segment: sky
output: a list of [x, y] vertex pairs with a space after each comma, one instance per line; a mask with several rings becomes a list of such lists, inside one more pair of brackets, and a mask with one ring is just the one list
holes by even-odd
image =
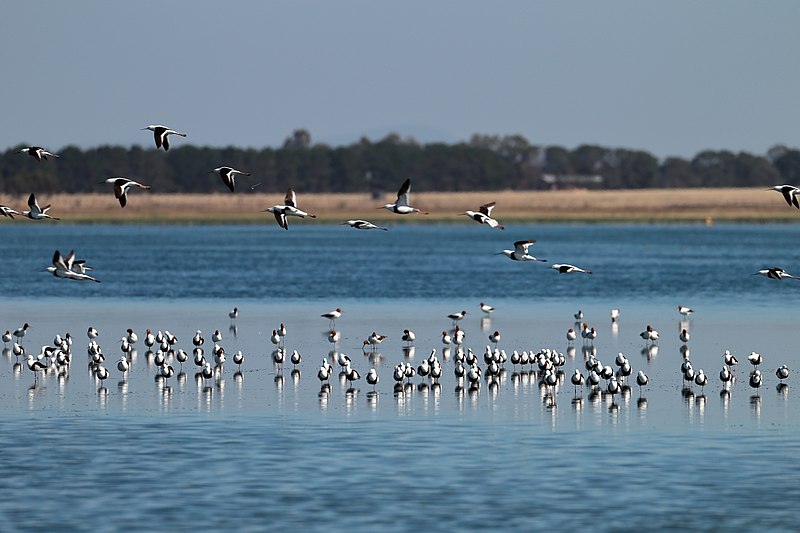
[[534, 144], [573, 147], [586, 144], [647, 150], [657, 156], [691, 157], [708, 148], [764, 154], [773, 144], [800, 145], [800, 31], [800, 2], [793, 0], [760, 2], [732, 0], [688, 1], [612, 0], [538, 1], [412, 0], [160, 1], [109, 2], [105, 0], [58, 2], [5, 0], [0, 21], [0, 151], [24, 142], [57, 150], [69, 144], [87, 148], [109, 144], [150, 146], [151, 133], [140, 129], [157, 122], [189, 134], [172, 145], [278, 147], [296, 128], [308, 129], [313, 141], [345, 146], [365, 136], [375, 141], [392, 132], [424, 142], [466, 142], [473, 134], [522, 135]]

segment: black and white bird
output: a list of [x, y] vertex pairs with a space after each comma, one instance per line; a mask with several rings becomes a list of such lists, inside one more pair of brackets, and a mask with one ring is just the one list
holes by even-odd
[[58, 155], [50, 152], [41, 147], [35, 146], [31, 146], [20, 149], [19, 153], [26, 153], [38, 161], [46, 160], [50, 157], [58, 158]]
[[169, 150], [169, 146], [168, 135], [177, 135], [182, 137], [186, 137], [187, 133], [182, 133], [162, 125], [150, 125], [141, 129], [153, 131], [155, 143], [157, 149], [163, 147], [165, 151]]
[[55, 220], [59, 220], [58, 218], [48, 215], [47, 212], [52, 206], [49, 204], [42, 208], [38, 204], [34, 193], [30, 194], [28, 201], [29, 210], [22, 213], [25, 216], [33, 220], [41, 220], [47, 218]]
[[0, 212], [4, 217], [8, 217], [9, 218], [14, 219], [14, 215], [20, 215], [22, 216], [23, 214], [13, 209], [3, 205], [0, 205]]
[[370, 368], [366, 377], [366, 380], [368, 384], [373, 386], [373, 390], [379, 381], [379, 377], [375, 368]]
[[228, 166], [222, 166], [208, 172], [213, 173], [215, 172], [219, 174], [224, 184], [229, 188], [231, 192], [234, 192], [235, 186], [235, 176], [237, 175], [250, 176], [250, 173], [244, 172]]
[[466, 309], [458, 313], [453, 313], [446, 316], [453, 321], [453, 323], [457, 322], [463, 319], [467, 313]]
[[762, 269], [752, 275], [761, 275], [771, 279], [781, 280], [787, 278], [796, 279], [800, 279], [800, 277], [788, 274], [784, 269], [776, 266], [774, 267]]
[[649, 380], [649, 378], [644, 372], [640, 370], [637, 374], [637, 376], [636, 380], [637, 384], [640, 388], [640, 392], [641, 392], [641, 388], [648, 384]]
[[800, 203], [797, 197], [799, 191], [800, 193], [800, 188], [791, 185], [785, 184], [772, 187], [770, 190], [773, 190], [782, 194], [787, 203], [790, 207], [793, 206], [800, 209]]
[[504, 255], [510, 259], [516, 261], [531, 261], [546, 262], [547, 260], [543, 259], [539, 259], [533, 256], [528, 253], [529, 247], [536, 243], [536, 240], [522, 240], [514, 242], [514, 250], [503, 250], [496, 255]]
[[382, 207], [377, 208], [379, 209], [384, 208], [394, 213], [403, 215], [417, 213], [426, 215], [430, 213], [420, 211], [419, 209], [411, 207], [409, 203], [411, 198], [409, 198], [411, 187], [411, 182], [409, 177], [402, 185], [399, 190], [397, 196], [397, 201], [393, 204], [387, 204]]
[[127, 198], [128, 190], [132, 187], [137, 187], [141, 189], [151, 189], [151, 187], [123, 177], [112, 177], [105, 180], [105, 183], [109, 183], [114, 185], [114, 193], [115, 197], [119, 202], [121, 207], [125, 207], [127, 203]]
[[363, 230], [367, 230], [376, 229], [386, 231], [388, 231], [388, 228], [378, 226], [368, 221], [359, 219], [353, 219], [342, 223], [341, 225], [348, 225], [353, 228]]
[[782, 384], [783, 380], [787, 379], [789, 376], [789, 370], [788, 366], [784, 364], [779, 367], [776, 371], [776, 378], [777, 376]]
[[687, 317], [693, 313], [693, 309], [690, 308], [685, 306], [679, 305], [678, 307], [678, 311], [682, 316]]
[[495, 311], [494, 307], [484, 303], [485, 302], [480, 302], [480, 307], [481, 311], [488, 315]]
[[469, 210], [463, 213], [462, 214], [481, 224], [485, 224], [492, 228], [497, 228], [504, 230], [504, 226], [500, 225], [498, 221], [491, 217], [491, 213], [496, 205], [496, 202], [492, 202], [481, 205], [478, 212]]
[[279, 226], [288, 231], [288, 225], [287, 216], [294, 216], [302, 218], [310, 217], [311, 218], [316, 218], [316, 215], [308, 213], [299, 209], [297, 206], [297, 201], [296, 194], [291, 187], [287, 191], [284, 201], [284, 205], [276, 205], [266, 209], [263, 211], [273, 213]]
[[549, 267], [555, 270], [562, 274], [581, 273], [592, 274], [592, 271], [587, 269], [583, 269], [573, 265], [569, 264], [554, 264]]
[[45, 268], [46, 271], [52, 273], [55, 277], [67, 279], [98, 282], [100, 281], [84, 272], [93, 269], [86, 265], [84, 260], [75, 260], [75, 254], [73, 250], [64, 258], [59, 251], [55, 250], [52, 261], [53, 266]]

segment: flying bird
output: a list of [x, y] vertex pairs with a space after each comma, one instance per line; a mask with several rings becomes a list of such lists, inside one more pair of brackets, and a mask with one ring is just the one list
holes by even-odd
[[14, 215], [21, 215], [23, 214], [13, 209], [3, 205], [0, 205], [0, 212], [3, 216], [8, 217], [12, 219], [14, 219]]
[[112, 177], [105, 180], [105, 183], [109, 183], [114, 185], [114, 194], [123, 208], [127, 205], [127, 199], [128, 189], [132, 187], [137, 187], [141, 189], [151, 189], [151, 187], [123, 177]]
[[491, 213], [497, 202], [491, 202], [480, 206], [479, 211], [477, 212], [469, 210], [463, 213], [464, 215], [481, 224], [485, 224], [492, 228], [497, 228], [504, 230], [504, 226], [500, 225], [497, 220], [491, 217]]
[[141, 130], [149, 130], [154, 132], [154, 138], [157, 149], [163, 147], [165, 151], [169, 151], [169, 145], [168, 136], [174, 134], [182, 137], [186, 137], [187, 133], [182, 133], [162, 125], [149, 125]]
[[48, 156], [51, 156], [56, 158], [60, 157], [56, 154], [48, 151], [41, 147], [35, 146], [29, 146], [31, 147], [22, 148], [18, 153], [27, 153], [38, 161], [47, 160]]
[[781, 185], [775, 186], [770, 189], [781, 193], [789, 206], [793, 206], [800, 209], [800, 204], [797, 197], [799, 191], [800, 193], [800, 188], [790, 185]]
[[522, 240], [514, 242], [514, 250], [504, 250], [496, 254], [499, 255], [504, 255], [510, 259], [516, 261], [531, 261], [546, 262], [547, 260], [543, 259], [539, 259], [529, 254], [528, 251], [530, 246], [536, 243], [536, 240]]
[[59, 220], [59, 218], [53, 217], [47, 214], [47, 212], [51, 206], [50, 204], [42, 208], [38, 205], [34, 193], [31, 193], [28, 200], [29, 211], [23, 211], [23, 215], [33, 220], [40, 220], [48, 218], [55, 220]]
[[308, 213], [297, 208], [297, 203], [296, 194], [291, 187], [288, 190], [284, 200], [284, 205], [278, 205], [265, 209], [264, 212], [269, 212], [273, 213], [279, 226], [288, 231], [288, 225], [287, 216], [296, 216], [302, 218], [309, 217], [316, 218], [316, 215]]
[[573, 265], [569, 264], [554, 264], [549, 267], [556, 270], [561, 274], [580, 273], [592, 274], [592, 271], [587, 269], [583, 269]]
[[784, 269], [776, 266], [771, 268], [761, 269], [753, 275], [761, 275], [771, 279], [781, 280], [787, 278], [796, 279], [800, 279], [800, 277], [795, 276], [788, 273], [784, 271]]
[[357, 219], [353, 220], [348, 220], [340, 225], [348, 225], [356, 229], [365, 230], [376, 229], [386, 231], [388, 231], [388, 229], [384, 227], [380, 227], [370, 222], [364, 220]]
[[421, 211], [416, 208], [410, 207], [409, 202], [409, 196], [411, 188], [411, 182], [409, 177], [402, 185], [399, 190], [397, 196], [397, 201], [393, 204], [387, 204], [382, 207], [394, 213], [403, 215], [417, 213], [426, 215], [430, 213]]
[[238, 174], [246, 176], [250, 176], [250, 173], [240, 171], [231, 167], [227, 166], [221, 166], [209, 172], [209, 173], [218, 172], [224, 184], [229, 188], [231, 192], [234, 192], [235, 184], [235, 176]]
[[74, 251], [71, 251], [65, 258], [61, 255], [60, 251], [56, 250], [52, 260], [53, 266], [45, 268], [56, 277], [75, 280], [84, 280], [98, 282], [100, 281], [84, 272], [91, 269], [91, 267], [85, 265], [85, 261], [81, 260], [76, 261]]

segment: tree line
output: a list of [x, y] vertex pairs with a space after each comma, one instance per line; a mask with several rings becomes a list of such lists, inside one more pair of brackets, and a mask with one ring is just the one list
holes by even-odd
[[416, 191], [531, 190], [576, 186], [606, 189], [641, 188], [769, 186], [800, 181], [800, 151], [777, 145], [763, 155], [725, 151], [702, 151], [690, 160], [677, 157], [659, 159], [646, 151], [585, 145], [572, 149], [556, 146], [531, 145], [523, 136], [474, 135], [469, 141], [454, 144], [436, 143], [420, 144], [413, 139], [391, 134], [377, 141], [364, 138], [350, 145], [335, 147], [313, 143], [307, 130], [295, 130], [280, 148], [246, 149], [234, 147], [200, 147], [179, 144], [167, 152], [138, 147], [102, 146], [85, 150], [72, 146], [62, 148], [57, 159], [39, 162], [19, 151], [24, 145], [11, 148], [0, 155], [0, 192], [18, 194], [32, 192], [99, 192], [107, 189], [103, 181], [110, 176], [124, 176], [152, 186], [156, 192], [227, 192], [217, 174], [209, 172], [218, 166], [229, 166], [251, 173], [251, 178], [238, 178], [238, 191], [250, 191], [252, 185], [261, 184], [256, 191], [282, 191], [289, 185], [302, 192], [394, 192], [407, 177], [411, 177]]

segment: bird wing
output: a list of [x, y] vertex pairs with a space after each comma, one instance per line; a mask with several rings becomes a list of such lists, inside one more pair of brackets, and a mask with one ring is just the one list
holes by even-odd
[[480, 212], [489, 217], [491, 216], [491, 212], [495, 206], [497, 202], [491, 202], [480, 206]]
[[225, 167], [220, 170], [220, 175], [224, 184], [229, 188], [231, 192], [234, 192], [235, 184], [235, 180], [232, 168]]
[[793, 205], [797, 208], [800, 209], [800, 204], [798, 201], [797, 195], [800, 190], [796, 187], [795, 187], [790, 190], [791, 204]]
[[792, 201], [793, 191], [790, 187], [783, 186], [780, 191], [789, 206], [792, 206]]
[[396, 204], [398, 206], [409, 206], [409, 195], [411, 187], [410, 177], [401, 186], [398, 192]]
[[64, 264], [66, 265], [66, 269], [71, 271], [73, 266], [73, 263], [75, 259], [75, 254], [74, 250], [71, 250], [70, 252], [64, 260]]
[[60, 251], [56, 250], [53, 256], [52, 262], [54, 266], [57, 270], [67, 270], [66, 264], [65, 264], [63, 259], [60, 253]]
[[160, 148], [162, 145], [162, 137], [165, 130], [165, 128], [158, 127], [153, 130], [155, 143], [157, 148]]
[[122, 208], [126, 207], [127, 201], [127, 190], [124, 189], [115, 185], [115, 194]]
[[526, 255], [528, 252], [529, 245], [530, 246], [536, 242], [535, 240], [526, 240], [522, 241], [516, 241], [514, 244], [516, 254]]
[[37, 211], [41, 211], [36, 201], [35, 194], [31, 193], [28, 200], [28, 205], [30, 209], [32, 212]]
[[274, 215], [279, 226], [286, 230], [288, 230], [288, 224], [287, 219], [284, 213], [282, 212], [275, 212]]
[[169, 149], [169, 144], [168, 137], [167, 135], [163, 135], [163, 137], [162, 144], [165, 151], [168, 151]]
[[285, 205], [293, 207], [297, 207], [297, 203], [296, 194], [290, 186], [287, 191], [285, 198]]

